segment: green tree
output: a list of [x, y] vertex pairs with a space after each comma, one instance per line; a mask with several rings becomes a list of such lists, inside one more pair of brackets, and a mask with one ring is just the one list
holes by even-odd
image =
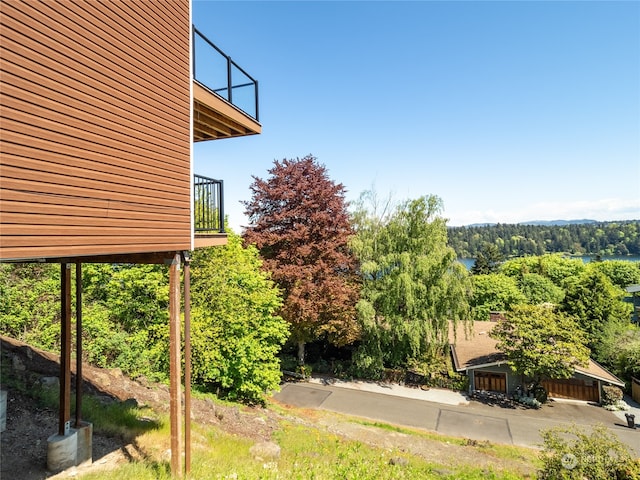
[[636, 325], [628, 323], [614, 323], [607, 326], [604, 331], [599, 344], [596, 359], [601, 363], [609, 368], [619, 377], [629, 382], [632, 376], [640, 379], [640, 328]]
[[617, 323], [628, 324], [631, 312], [632, 306], [623, 301], [625, 293], [622, 289], [614, 286], [608, 278], [590, 263], [588, 268], [568, 287], [561, 308], [564, 312], [576, 318], [581, 329], [586, 332], [589, 348], [597, 353], [604, 332], [608, 326]]
[[574, 373], [576, 366], [587, 366], [589, 358], [589, 351], [585, 344], [584, 334], [580, 330], [573, 319], [561, 313], [556, 313], [552, 307], [542, 306], [518, 305], [506, 314], [506, 320], [497, 323], [490, 335], [498, 341], [497, 348], [506, 354], [510, 367], [516, 373], [539, 384], [543, 379], [570, 378]]
[[500, 251], [496, 244], [489, 243], [485, 243], [480, 251], [477, 255], [473, 266], [471, 269], [471, 274], [485, 274], [494, 273], [498, 270], [499, 266], [504, 260], [504, 256]]
[[526, 297], [519, 288], [516, 279], [505, 275], [496, 273], [497, 274], [479, 275], [475, 275], [471, 277], [473, 288], [473, 294], [470, 301], [471, 306], [472, 318], [476, 320], [488, 320], [490, 311], [505, 312], [511, 310], [514, 306], [526, 303]]
[[243, 249], [241, 237], [228, 231], [228, 245], [221, 247], [198, 249], [192, 255], [192, 361], [194, 382], [213, 387], [230, 399], [256, 403], [264, 403], [264, 392], [277, 388], [280, 380], [280, 365], [277, 355], [288, 336], [288, 324], [276, 313], [282, 304], [278, 289], [261, 268], [262, 264], [257, 249], [251, 245]]
[[245, 244], [255, 244], [264, 260], [264, 268], [273, 273], [272, 278], [282, 291], [284, 302], [279, 314], [291, 324], [291, 338], [298, 346], [298, 362], [303, 365], [306, 342], [324, 338], [336, 346], [349, 344], [359, 338], [354, 308], [357, 300], [356, 264], [347, 244], [353, 234], [349, 220], [344, 186], [331, 180], [325, 167], [317, 163], [317, 159], [310, 155], [301, 159], [276, 161], [267, 180], [255, 178], [251, 187], [252, 199], [244, 204], [251, 223], [244, 233]]
[[545, 254], [547, 255], [523, 257], [511, 259], [503, 263], [500, 268], [500, 273], [516, 278], [520, 278], [524, 275], [530, 273], [534, 273], [549, 279], [557, 286], [564, 289], [574, 278], [579, 276], [585, 269], [584, 263], [579, 259], [571, 259], [565, 258], [558, 254]]
[[438, 215], [442, 209], [440, 198], [428, 196], [404, 202], [392, 210], [388, 202], [383, 208], [377, 203], [374, 192], [364, 192], [352, 217], [357, 234], [352, 243], [352, 247], [359, 261], [362, 280], [361, 298], [357, 306], [358, 316], [362, 330], [362, 343], [353, 358], [359, 373], [371, 376], [379, 375], [384, 367], [401, 367], [438, 349], [447, 342], [449, 320], [467, 319], [469, 289], [468, 274], [462, 265], [456, 261], [455, 253], [447, 244], [446, 221]]
[[559, 304], [564, 297], [564, 290], [554, 284], [551, 280], [536, 273], [529, 273], [522, 275], [518, 282], [519, 287], [526, 297], [528, 304], [537, 305], [545, 303]]
[[636, 262], [621, 260], [607, 260], [602, 262], [593, 262], [588, 265], [588, 268], [592, 268], [601, 272], [608, 277], [612, 284], [623, 289], [632, 284], [640, 284], [640, 262]]

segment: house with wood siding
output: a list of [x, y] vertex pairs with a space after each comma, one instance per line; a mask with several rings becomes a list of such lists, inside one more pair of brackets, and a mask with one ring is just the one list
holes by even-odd
[[[81, 446], [61, 458], [52, 452], [82, 436], [84, 425], [78, 414], [72, 423], [70, 408], [71, 267], [81, 279], [81, 264], [90, 262], [166, 264], [170, 272], [172, 470], [179, 476], [183, 470], [181, 453], [184, 443], [188, 470], [188, 421], [184, 440], [181, 433], [180, 334], [181, 277], [188, 299], [189, 277], [189, 252], [195, 248], [225, 244], [222, 180], [201, 177], [194, 171], [193, 142], [260, 134], [257, 82], [192, 24], [190, 0], [138, 0], [131, 2], [50, 1], [46, 2], [12, 0], [0, 3], [0, 262], [52, 262], [61, 264], [61, 402], [58, 434], [49, 439], [48, 463], [53, 470], [87, 461], [78, 457]], [[189, 322], [189, 303], [185, 303], [185, 323]], [[75, 321], [81, 323], [81, 300]], [[77, 357], [81, 359], [81, 344], [79, 335]], [[219, 72], [212, 65], [224, 65]]]
[[[489, 335], [496, 323], [495, 321], [475, 321], [471, 332], [466, 331], [464, 325], [459, 325], [454, 335], [454, 329], [450, 327], [449, 338], [454, 365], [457, 372], [464, 373], [469, 377], [469, 393], [476, 391], [490, 391], [510, 395], [516, 391], [516, 387], [521, 385], [522, 379], [511, 370], [504, 353], [498, 350], [496, 346], [498, 341]], [[558, 398], [597, 402], [602, 402], [602, 385], [613, 385], [624, 388], [624, 382], [591, 359], [586, 367], [576, 367], [573, 376], [568, 379], [546, 379], [542, 383], [550, 398]]]

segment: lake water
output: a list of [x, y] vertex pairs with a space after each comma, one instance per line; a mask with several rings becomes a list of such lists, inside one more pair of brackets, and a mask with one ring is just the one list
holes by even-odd
[[[604, 256], [600, 257], [602, 261], [611, 260], [621, 260], [635, 262], [640, 262], [640, 256], [633, 255], [629, 256], [617, 255], [619, 256]], [[461, 263], [469, 270], [473, 267], [475, 260], [474, 258], [460, 258], [457, 260]], [[581, 259], [584, 263], [588, 263], [592, 261], [596, 256], [571, 256], [567, 258], [576, 259]]]

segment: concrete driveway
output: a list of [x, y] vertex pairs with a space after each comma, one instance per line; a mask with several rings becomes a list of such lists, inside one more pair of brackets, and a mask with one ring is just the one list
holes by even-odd
[[581, 403], [553, 401], [537, 410], [503, 408], [472, 401], [465, 404], [449, 404], [402, 396], [395, 394], [387, 394], [357, 389], [312, 383], [288, 383], [281, 386], [281, 391], [272, 397], [280, 403], [303, 408], [322, 409], [388, 423], [434, 431], [446, 435], [530, 447], [540, 447], [542, 442], [540, 430], [559, 425], [567, 426], [573, 424], [584, 426], [603, 424], [640, 457], [640, 430], [629, 429], [617, 416], [597, 406]]

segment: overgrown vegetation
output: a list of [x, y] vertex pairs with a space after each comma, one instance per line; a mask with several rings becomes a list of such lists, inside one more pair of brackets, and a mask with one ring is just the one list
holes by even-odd
[[[193, 290], [192, 295], [192, 361], [194, 380], [199, 387], [213, 389], [221, 396], [251, 403], [262, 403], [266, 391], [276, 388], [280, 379], [280, 368], [277, 354], [288, 335], [287, 324], [275, 313], [281, 302], [277, 289], [260, 267], [260, 260], [255, 249], [242, 247], [240, 238], [230, 232], [228, 246], [200, 250], [195, 252], [192, 263]], [[168, 379], [168, 269], [161, 265], [83, 264], [83, 359], [99, 367], [119, 368], [132, 378], [144, 376], [149, 379], [163, 381]], [[59, 350], [60, 322], [60, 266], [51, 264], [0, 264], [0, 319], [1, 333], [50, 351]]]

